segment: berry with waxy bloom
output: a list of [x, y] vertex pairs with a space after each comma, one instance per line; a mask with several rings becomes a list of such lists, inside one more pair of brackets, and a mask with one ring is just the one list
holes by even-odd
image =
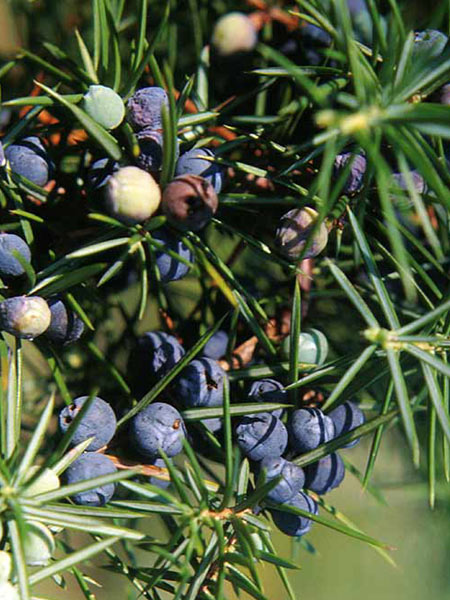
[[266, 412], [247, 415], [242, 417], [236, 429], [236, 435], [237, 443], [242, 452], [252, 460], [259, 461], [266, 457], [280, 457], [286, 449], [288, 438], [287, 430], [283, 423], [273, 414]]
[[[265, 378], [252, 383], [248, 396], [248, 400], [252, 402], [256, 402], [287, 403], [287, 392], [284, 390], [284, 386], [279, 382], [273, 379]], [[271, 412], [277, 417], [281, 418], [284, 409], [279, 409]]]
[[[115, 465], [106, 455], [93, 452], [88, 452], [83, 454], [70, 465], [64, 473], [65, 482], [70, 485], [102, 476], [109, 475], [117, 472]], [[115, 483], [108, 483], [80, 492], [78, 492], [71, 497], [76, 504], [90, 506], [103, 506], [113, 497], [115, 490]]]
[[5, 152], [5, 156], [10, 165], [12, 172], [22, 176], [39, 186], [45, 186], [49, 179], [53, 166], [46, 149], [40, 139], [36, 136], [30, 136], [17, 141], [6, 148]]
[[364, 177], [367, 167], [367, 160], [363, 154], [353, 154], [349, 152], [338, 154], [335, 159], [333, 171], [336, 178], [338, 177], [340, 172], [346, 167], [348, 163], [351, 163], [349, 173], [343, 188], [343, 192], [348, 194], [351, 193], [356, 193], [362, 190]]
[[341, 457], [337, 453], [333, 453], [309, 465], [305, 469], [305, 487], [321, 495], [325, 494], [338, 487], [342, 482], [345, 475], [345, 467]]
[[[299, 537], [308, 533], [312, 525], [312, 521], [304, 516], [294, 514], [273, 509], [271, 512], [275, 525], [285, 534], [291, 536]], [[315, 501], [303, 492], [299, 492], [298, 494], [289, 500], [286, 504], [308, 512], [314, 515], [318, 515], [318, 507]]]
[[265, 481], [270, 481], [280, 476], [281, 478], [277, 485], [268, 493], [266, 498], [274, 502], [281, 503], [288, 502], [294, 496], [304, 487], [305, 479], [305, 475], [303, 469], [299, 466], [280, 457], [276, 458], [272, 457], [266, 457], [259, 464], [260, 469], [265, 469]]
[[214, 158], [214, 152], [208, 148], [194, 148], [181, 155], [177, 162], [175, 172], [175, 176], [189, 174], [197, 175], [202, 177], [212, 184], [217, 194], [219, 194], [222, 188], [224, 176], [223, 168], [217, 164], [206, 159], [207, 158]]
[[25, 273], [25, 270], [19, 260], [12, 252], [16, 252], [21, 255], [26, 262], [31, 263], [31, 252], [27, 243], [20, 237], [14, 234], [2, 233], [0, 236], [0, 277], [8, 279], [11, 278], [19, 277]]
[[[316, 225], [318, 214], [313, 208], [306, 207], [304, 208], [291, 210], [281, 217], [276, 234], [276, 243], [281, 253], [291, 260], [311, 258], [315, 257], [323, 251], [327, 244], [328, 240], [328, 231], [324, 221], [320, 224], [311, 242], [308, 241]], [[304, 252], [305, 246], [309, 243], [308, 249]]]
[[[188, 274], [190, 267], [184, 263], [171, 256], [163, 250], [157, 250], [155, 253], [156, 264], [158, 268], [161, 280], [164, 284], [182, 279]], [[189, 262], [193, 262], [194, 258], [190, 249], [180, 240], [174, 235], [166, 229], [161, 228], [152, 233], [153, 238], [158, 241], [164, 243], [165, 248], [174, 252]]]
[[75, 312], [66, 306], [64, 302], [59, 297], [49, 299], [48, 303], [51, 313], [51, 321], [49, 326], [45, 333], [46, 337], [56, 344], [61, 346], [68, 345], [78, 340], [81, 336], [84, 330], [84, 324]]
[[132, 419], [130, 427], [130, 438], [131, 442], [136, 449], [142, 456], [153, 459], [159, 456], [160, 450], [163, 450], [168, 457], [172, 457], [180, 453], [183, 447], [183, 440], [186, 435], [185, 425], [180, 413], [175, 408], [168, 404], [160, 402], [154, 402], [143, 409]]
[[[339, 437], [360, 426], [365, 422], [365, 418], [364, 414], [357, 404], [353, 402], [347, 401], [329, 412], [328, 415], [333, 421], [335, 429], [335, 437]], [[347, 448], [354, 447], [359, 442], [359, 438], [343, 446]]]
[[[94, 438], [86, 450], [93, 452], [107, 445], [115, 434], [117, 422], [115, 414], [113, 410], [109, 404], [99, 397], [95, 397], [91, 404], [82, 417], [71, 440], [71, 445], [75, 446], [84, 441], [92, 437]], [[59, 416], [59, 425], [60, 431], [64, 434], [71, 426], [76, 417], [89, 397], [87, 396], [82, 396], [73, 400], [72, 404], [63, 408]]]
[[167, 94], [163, 88], [153, 86], [139, 89], [129, 99], [127, 105], [127, 118], [133, 128], [137, 131], [144, 129], [150, 129], [155, 130], [162, 129], [162, 106], [170, 107]]
[[304, 453], [314, 449], [320, 445], [331, 440], [335, 435], [335, 428], [332, 420], [319, 409], [315, 408], [303, 408], [294, 411], [291, 416], [289, 423], [289, 439], [290, 445], [297, 453]]
[[227, 374], [221, 367], [218, 362], [209, 358], [204, 357], [194, 360], [185, 367], [177, 379], [176, 384], [176, 391], [186, 407], [210, 407], [221, 406], [223, 402], [223, 390], [224, 382], [227, 378]]

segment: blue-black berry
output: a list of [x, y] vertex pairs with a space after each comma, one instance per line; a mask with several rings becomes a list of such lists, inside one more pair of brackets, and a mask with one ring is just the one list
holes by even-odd
[[274, 415], [267, 412], [248, 415], [242, 417], [236, 429], [236, 439], [239, 447], [243, 453], [252, 460], [259, 461], [267, 457], [280, 457], [286, 449], [288, 439], [288, 435], [285, 425]]
[[130, 427], [130, 438], [131, 442], [138, 452], [143, 456], [152, 459], [158, 457], [161, 448], [167, 456], [171, 457], [181, 453], [183, 446], [183, 440], [186, 434], [185, 427], [181, 414], [175, 408], [168, 404], [160, 402], [156, 402], [151, 404], [142, 410], [132, 419]]
[[338, 453], [333, 453], [309, 465], [305, 469], [305, 487], [321, 495], [325, 494], [338, 487], [344, 479], [345, 473], [345, 466]]
[[[67, 484], [75, 484], [80, 482], [115, 473], [117, 470], [112, 461], [106, 455], [89, 452], [82, 455], [70, 465], [63, 475], [64, 479]], [[73, 495], [72, 499], [76, 504], [90, 506], [103, 506], [113, 497], [115, 490], [115, 483], [109, 483]]]
[[[115, 413], [109, 404], [99, 397], [95, 397], [87, 411], [83, 416], [77, 427], [70, 445], [75, 446], [91, 437], [95, 437], [88, 447], [88, 451], [92, 452], [97, 450], [108, 444], [115, 434], [117, 423]], [[70, 427], [89, 396], [82, 396], [73, 400], [72, 404], [63, 408], [59, 416], [59, 425], [60, 431], [64, 434]]]
[[320, 445], [331, 440], [335, 434], [334, 424], [330, 417], [326, 416], [320, 409], [314, 408], [304, 408], [296, 410], [292, 414], [289, 423], [289, 442], [293, 450], [299, 453], [304, 453], [314, 449]]

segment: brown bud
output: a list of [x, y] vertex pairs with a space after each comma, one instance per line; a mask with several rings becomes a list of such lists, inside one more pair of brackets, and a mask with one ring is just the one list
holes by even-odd
[[212, 185], [205, 179], [196, 175], [188, 174], [179, 176], [170, 182], [164, 190], [161, 207], [170, 224], [179, 229], [184, 231], [189, 230], [196, 231], [202, 229], [209, 221], [218, 209], [218, 197]]

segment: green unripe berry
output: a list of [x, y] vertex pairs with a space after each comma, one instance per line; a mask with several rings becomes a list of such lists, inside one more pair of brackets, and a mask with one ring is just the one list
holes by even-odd
[[[323, 333], [316, 329], [310, 329], [301, 333], [299, 339], [298, 361], [301, 363], [321, 365], [325, 362], [328, 352], [328, 343], [327, 339]], [[283, 357], [288, 360], [290, 356], [290, 336], [287, 336], [283, 341], [281, 348]]]
[[8, 552], [4, 551], [0, 551], [0, 586], [2, 582], [3, 582], [8, 580], [10, 576], [12, 568], [12, 560], [11, 556]]
[[0, 303], [0, 329], [1, 329], [19, 338], [32, 339], [44, 333], [50, 324], [51, 318], [51, 313], [47, 303], [43, 298], [36, 296], [19, 296], [6, 299]]
[[[52, 470], [47, 468], [43, 472], [31, 485], [27, 487], [23, 495], [25, 497], [32, 497], [51, 491], [58, 489], [60, 486], [60, 482], [58, 476]], [[34, 466], [29, 469], [29, 473], [27, 477], [27, 481], [31, 479], [40, 468], [39, 466]]]
[[24, 542], [24, 551], [26, 564], [30, 566], [43, 566], [47, 565], [55, 550], [55, 544], [53, 536], [50, 530], [44, 524], [34, 521], [30, 521], [28, 524], [28, 530]]
[[91, 85], [83, 97], [82, 104], [83, 108], [89, 116], [106, 129], [113, 129], [119, 126], [123, 120], [125, 115], [125, 106], [121, 97], [115, 91], [108, 87], [100, 85]]
[[17, 588], [8, 582], [0, 582], [0, 598], [3, 600], [20, 600], [19, 595]]
[[238, 12], [232, 12], [220, 18], [215, 25], [212, 37], [212, 43], [218, 53], [222, 56], [229, 56], [241, 52], [249, 52], [255, 48], [257, 41], [257, 32], [252, 22], [245, 14]]
[[161, 199], [161, 191], [158, 185], [154, 179], [150, 174], [143, 170], [133, 166], [128, 166], [120, 169], [109, 178], [106, 188], [106, 200], [108, 212], [113, 216], [127, 224], [134, 224], [142, 222], [149, 218], [158, 209]]

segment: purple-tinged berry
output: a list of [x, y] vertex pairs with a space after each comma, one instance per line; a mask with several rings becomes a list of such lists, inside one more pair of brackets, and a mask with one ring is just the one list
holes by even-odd
[[35, 136], [31, 136], [23, 139], [12, 144], [6, 148], [5, 155], [10, 165], [13, 172], [26, 178], [38, 186], [45, 186], [49, 180], [49, 176], [52, 166], [49, 158], [46, 149], [39, 138]]
[[[334, 409], [327, 414], [333, 421], [335, 429], [335, 437], [338, 437], [347, 433], [360, 426], [365, 423], [365, 418], [364, 414], [357, 404], [347, 401]], [[344, 446], [346, 448], [353, 447], [361, 440], [357, 439]]]
[[298, 453], [305, 453], [316, 448], [320, 445], [333, 439], [335, 432], [333, 421], [319, 409], [315, 408], [304, 408], [296, 410], [292, 414], [289, 423], [289, 439], [291, 448]]
[[346, 181], [343, 188], [343, 193], [352, 194], [361, 191], [367, 166], [367, 161], [364, 155], [360, 154], [353, 154], [349, 152], [343, 153], [336, 156], [334, 163], [334, 176], [337, 178], [342, 170], [351, 162], [350, 170]]
[[151, 129], [153, 130], [162, 129], [162, 106], [170, 107], [167, 94], [165, 90], [159, 87], [147, 87], [139, 90], [134, 93], [129, 100], [127, 104], [127, 118], [133, 128], [137, 131], [144, 129]]
[[299, 466], [280, 457], [277, 458], [269, 457], [263, 459], [259, 465], [261, 470], [265, 470], [265, 478], [267, 482], [281, 476], [281, 478], [277, 485], [267, 494], [266, 498], [277, 503], [283, 503], [287, 502], [294, 496], [304, 487], [305, 477], [303, 469]]
[[63, 301], [59, 298], [51, 298], [48, 303], [51, 313], [51, 321], [49, 326], [45, 333], [46, 337], [54, 343], [58, 345], [68, 345], [78, 340], [81, 336], [84, 330], [84, 324], [74, 311], [67, 308]]
[[[317, 223], [318, 213], [314, 209], [307, 207], [300, 209], [292, 209], [281, 217], [276, 234], [276, 243], [281, 253], [288, 258], [292, 260], [311, 258], [320, 254], [326, 246], [328, 241], [328, 229], [323, 221], [315, 233], [311, 242], [308, 241]], [[305, 245], [309, 243], [308, 249], [304, 253]]]
[[110, 214], [126, 224], [133, 225], [144, 221], [151, 217], [158, 208], [161, 200], [161, 191], [159, 186], [149, 173], [137, 167], [131, 166], [121, 168], [110, 177], [105, 188], [107, 209]]
[[136, 348], [133, 352], [131, 363], [137, 368], [137, 375], [142, 379], [149, 383], [161, 378], [165, 376], [185, 354], [185, 350], [175, 337], [164, 332], [158, 331], [153, 332], [146, 332], [138, 339]]
[[185, 426], [181, 415], [175, 408], [168, 404], [159, 402], [156, 402], [149, 405], [142, 410], [132, 419], [130, 427], [130, 440], [132, 444], [141, 455], [147, 458], [153, 459], [159, 456], [160, 450], [164, 451], [168, 457], [172, 457], [180, 453], [183, 447], [183, 440], [186, 435]]
[[309, 465], [305, 469], [305, 487], [309, 490], [313, 491], [320, 495], [326, 494], [340, 485], [344, 478], [345, 474], [345, 466], [338, 453], [333, 453]]
[[267, 457], [280, 457], [286, 449], [288, 437], [287, 431], [284, 425], [277, 417], [270, 413], [266, 412], [261, 413], [246, 415], [240, 421], [236, 429], [236, 437], [238, 446], [245, 455], [252, 460], [259, 461]]
[[[115, 465], [106, 455], [89, 452], [82, 455], [71, 464], [64, 473], [65, 482], [69, 485], [96, 478], [102, 476], [109, 475], [117, 472]], [[109, 502], [113, 496], [115, 491], [115, 483], [108, 483], [73, 495], [72, 499], [77, 505], [96, 506], [102, 506]]]
[[21, 255], [26, 262], [30, 263], [31, 259], [31, 252], [29, 247], [25, 241], [20, 237], [14, 234], [2, 233], [0, 236], [0, 277], [5, 278], [13, 278], [18, 277], [24, 274], [25, 270], [19, 260], [13, 254], [14, 251]]
[[[424, 179], [420, 173], [414, 169], [409, 172], [410, 177], [411, 177], [414, 189], [420, 194], [426, 192], [427, 187]], [[392, 187], [401, 190], [407, 191], [408, 187], [406, 178], [403, 173], [393, 173], [392, 178]]]
[[206, 357], [211, 359], [218, 360], [225, 356], [228, 344], [229, 338], [228, 333], [222, 330], [217, 330], [211, 337], [205, 345], [202, 351], [202, 355]]
[[0, 328], [16, 337], [32, 340], [46, 331], [51, 321], [51, 313], [48, 304], [43, 298], [36, 296], [19, 296], [7, 299], [0, 303]]
[[[275, 525], [285, 534], [291, 536], [299, 537], [308, 533], [312, 525], [312, 520], [306, 517], [273, 509], [271, 512]], [[318, 515], [318, 507], [315, 501], [304, 493], [302, 491], [284, 504], [309, 512], [314, 515]]]
[[191, 230], [197, 231], [205, 227], [217, 211], [218, 205], [218, 198], [211, 183], [199, 176], [193, 175], [181, 175], [171, 181], [164, 191], [162, 199], [161, 208], [169, 223], [175, 227], [183, 231]]
[[181, 155], [177, 162], [175, 172], [176, 176], [188, 174], [197, 175], [202, 177], [208, 181], [213, 187], [216, 193], [219, 194], [223, 186], [224, 171], [219, 165], [203, 157], [214, 158], [214, 152], [208, 148], [194, 148]]
[[[190, 267], [184, 263], [171, 256], [166, 252], [159, 250], [155, 252], [156, 264], [158, 268], [161, 280], [164, 284], [182, 279], [188, 274]], [[192, 263], [194, 259], [192, 252], [184, 243], [166, 229], [159, 229], [152, 233], [154, 239], [164, 244], [166, 249], [174, 252], [187, 261]]]
[[257, 41], [257, 31], [250, 18], [244, 14], [239, 12], [230, 12], [219, 19], [214, 27], [212, 38], [212, 44], [218, 54], [225, 57], [238, 53], [249, 52], [255, 48]]
[[101, 85], [91, 85], [83, 96], [82, 107], [90, 117], [103, 127], [109, 130], [114, 129], [120, 125], [124, 118], [125, 114], [125, 107], [122, 98], [111, 88]]
[[186, 407], [212, 407], [221, 406], [223, 402], [223, 392], [224, 382], [227, 378], [227, 374], [221, 367], [217, 361], [207, 358], [202, 358], [194, 360], [185, 367], [176, 381], [176, 391], [181, 400]]
[[[248, 400], [252, 402], [287, 403], [287, 393], [281, 383], [273, 379], [267, 378], [252, 383], [248, 396]], [[283, 413], [283, 409], [279, 409], [271, 412], [271, 413], [280, 419]]]
[[[99, 397], [95, 397], [87, 411], [81, 419], [71, 440], [71, 445], [75, 446], [92, 437], [94, 438], [86, 450], [93, 452], [107, 445], [113, 437], [115, 433], [117, 424], [115, 413], [109, 404]], [[83, 396], [75, 399], [72, 404], [63, 408], [59, 416], [59, 425], [60, 431], [64, 434], [67, 432], [89, 396]]]

